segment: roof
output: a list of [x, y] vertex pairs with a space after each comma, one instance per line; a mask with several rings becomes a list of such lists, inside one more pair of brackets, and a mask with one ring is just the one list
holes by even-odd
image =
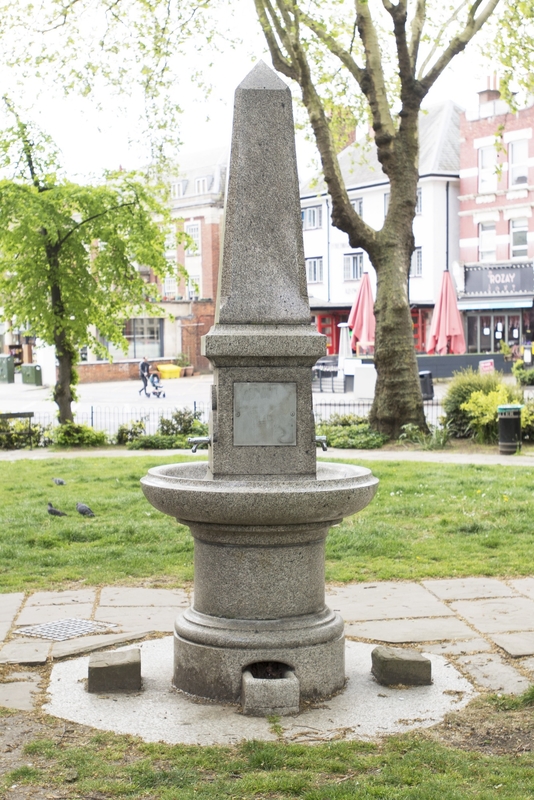
[[180, 164], [176, 172], [170, 176], [170, 184], [180, 184], [181, 191], [179, 198], [173, 196], [173, 205], [185, 205], [192, 197], [199, 198], [199, 193], [196, 183], [197, 179], [206, 178], [206, 191], [201, 195], [214, 194], [219, 195], [224, 192], [229, 151], [228, 147], [219, 147], [213, 149], [190, 153], [182, 153], [180, 160]]
[[[419, 137], [420, 143], [419, 172], [420, 176], [442, 174], [447, 175], [459, 173], [460, 162], [459, 153], [459, 134], [460, 116], [464, 110], [450, 100], [421, 111], [419, 119]], [[365, 137], [341, 151], [338, 157], [341, 170], [347, 189], [383, 184], [389, 182], [379, 163], [373, 141]], [[316, 195], [326, 190], [324, 182], [314, 179], [301, 185], [301, 194], [312, 193]]]

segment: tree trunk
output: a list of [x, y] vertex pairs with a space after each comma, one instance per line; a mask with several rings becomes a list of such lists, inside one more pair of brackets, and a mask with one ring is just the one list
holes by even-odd
[[413, 339], [413, 328], [407, 291], [407, 279], [406, 274], [410, 260], [410, 246], [406, 243], [391, 247], [379, 246], [373, 260], [377, 275], [377, 293], [375, 305], [376, 326], [375, 343], [375, 364], [377, 372], [377, 381], [374, 399], [369, 419], [373, 428], [394, 438], [399, 438], [403, 424], [413, 423], [426, 432], [427, 430]]
[[71, 387], [73, 383], [75, 362], [75, 354], [64, 340], [64, 336], [60, 334], [55, 338], [55, 348], [58, 361], [58, 376], [53, 393], [53, 398], [58, 406], [59, 412], [58, 417], [60, 424], [74, 421], [71, 405], [74, 399], [72, 394]]

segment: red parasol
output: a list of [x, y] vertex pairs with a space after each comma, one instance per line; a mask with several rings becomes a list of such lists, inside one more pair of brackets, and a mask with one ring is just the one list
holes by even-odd
[[427, 351], [430, 354], [436, 353], [441, 354], [462, 354], [466, 352], [465, 338], [461, 316], [457, 304], [456, 292], [449, 271], [444, 271], [442, 278], [442, 282], [439, 297], [434, 309]]
[[369, 275], [365, 272], [360, 284], [359, 290], [349, 315], [348, 322], [349, 327], [352, 331], [351, 345], [354, 350], [358, 349], [357, 345], [364, 347], [368, 347], [374, 345], [376, 323], [373, 309], [374, 303]]

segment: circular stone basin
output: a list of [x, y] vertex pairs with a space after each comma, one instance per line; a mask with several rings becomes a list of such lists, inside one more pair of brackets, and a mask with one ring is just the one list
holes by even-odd
[[209, 473], [207, 462], [168, 465], [152, 468], [141, 481], [143, 492], [151, 504], [160, 511], [183, 521], [239, 525], [280, 525], [325, 522], [349, 516], [363, 509], [373, 499], [378, 482], [369, 469], [352, 465], [322, 462], [317, 464], [317, 478], [267, 479], [243, 480], [213, 479]]

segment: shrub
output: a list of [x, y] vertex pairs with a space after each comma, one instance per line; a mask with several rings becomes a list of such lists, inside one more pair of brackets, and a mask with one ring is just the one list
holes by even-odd
[[470, 368], [455, 373], [443, 402], [443, 408], [445, 412], [444, 423], [448, 428], [452, 437], [459, 438], [470, 438], [474, 433], [470, 426], [471, 418], [466, 410], [462, 409], [462, 405], [468, 402], [473, 392], [480, 392], [487, 394], [497, 390], [500, 384], [501, 377], [500, 373], [486, 374], [482, 375]]
[[521, 411], [521, 425], [522, 439], [534, 441], [534, 400], [529, 400], [524, 405]]
[[124, 445], [137, 439], [145, 434], [146, 430], [146, 424], [144, 419], [132, 421], [130, 425], [124, 424], [119, 426], [116, 437], [116, 443], [119, 445]]
[[202, 428], [202, 431], [207, 431], [207, 426], [199, 422], [201, 416], [201, 412], [186, 408], [182, 410], [178, 409], [173, 412], [170, 418], [161, 417], [158, 427], [158, 433], [165, 436], [188, 435], [206, 435], [199, 432], [199, 424]]
[[430, 425], [428, 434], [423, 431], [416, 425], [412, 424], [402, 425], [402, 432], [399, 437], [399, 441], [404, 441], [416, 444], [424, 450], [432, 450], [443, 449], [448, 445], [450, 438], [450, 431], [447, 423], [441, 427]]
[[472, 431], [477, 442], [482, 443], [495, 443], [498, 439], [498, 406], [509, 403], [516, 399], [513, 392], [501, 383], [496, 390], [486, 394], [481, 391], [473, 392], [469, 400], [462, 404], [462, 409], [469, 415], [469, 426]]
[[522, 360], [518, 360], [512, 367], [512, 372], [516, 378], [520, 386], [530, 386], [534, 385], [534, 368], [526, 368]]
[[[26, 421], [20, 420], [13, 421], [7, 420], [0, 420], [0, 449], [7, 450], [22, 449], [30, 445], [28, 425]], [[31, 442], [33, 447], [48, 447], [52, 442], [51, 426], [46, 426], [36, 423], [31, 425]]]
[[321, 435], [326, 435], [327, 439], [327, 445], [337, 448], [372, 449], [377, 449], [383, 446], [388, 440], [387, 436], [372, 430], [367, 422], [355, 425], [339, 424], [337, 425], [329, 423], [320, 424], [317, 428], [317, 433]]
[[102, 431], [97, 431], [86, 425], [67, 422], [58, 426], [53, 432], [53, 443], [60, 447], [98, 447], [108, 444], [108, 438], [106, 433]]

